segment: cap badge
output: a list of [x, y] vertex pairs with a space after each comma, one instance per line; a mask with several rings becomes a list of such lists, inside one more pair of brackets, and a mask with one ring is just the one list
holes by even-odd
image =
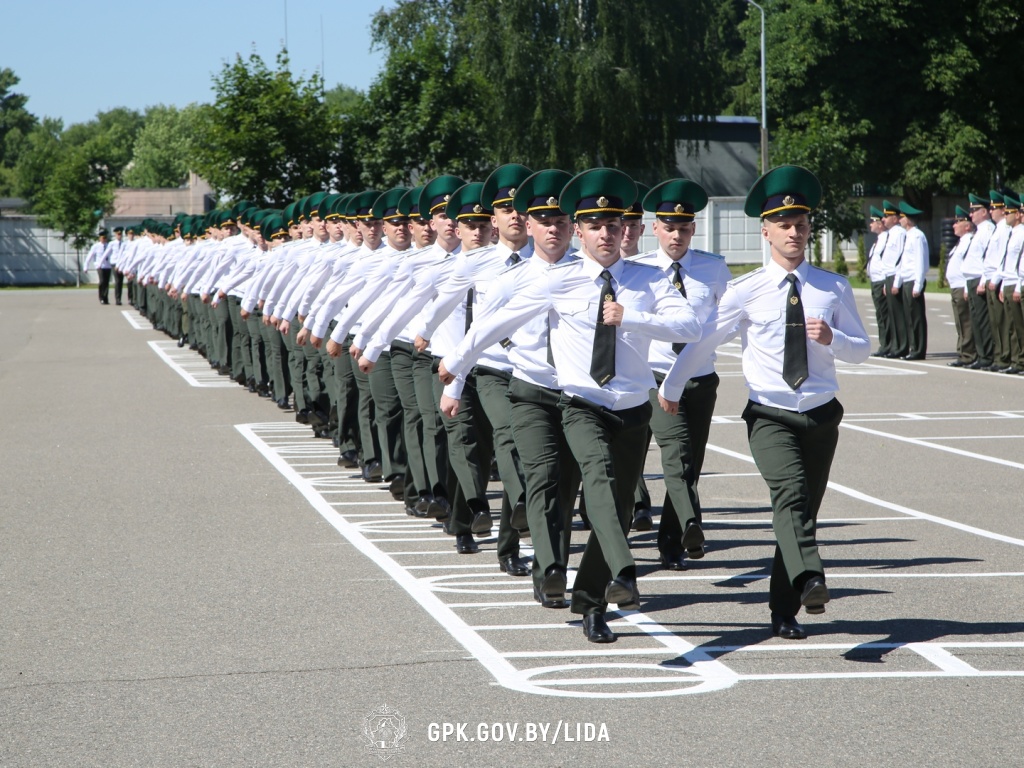
[[478, 204], [473, 206], [472, 212], [475, 214], [479, 214], [483, 212], [483, 211], [482, 207]]
[[372, 207], [368, 210], [368, 214], [371, 218], [375, 218], [373, 209]]
[[443, 198], [444, 202], [448, 203], [450, 199], [450, 195], [449, 194], [445, 194]]
[[677, 203], [673, 209], [676, 214], [680, 214], [684, 213], [684, 208], [682, 204]]
[[517, 191], [518, 190], [514, 187], [510, 187], [512, 188], [509, 188], [508, 195], [514, 197]]
[[604, 208], [608, 206], [609, 202], [608, 198], [602, 196], [597, 199], [596, 203], [599, 208]]
[[783, 204], [786, 206], [791, 206], [795, 203], [795, 199], [792, 196], [788, 195], [783, 198]]
[[546, 202], [548, 206], [556, 206], [558, 205], [558, 201], [556, 197], [552, 196], [548, 198]]

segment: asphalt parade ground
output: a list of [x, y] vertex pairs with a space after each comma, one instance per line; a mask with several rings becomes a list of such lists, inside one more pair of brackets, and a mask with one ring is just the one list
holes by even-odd
[[[878, 360], [839, 368], [845, 416], [818, 533], [832, 597], [824, 616], [802, 616], [809, 639], [788, 642], [770, 636], [766, 581], [773, 547], [767, 490], [751, 461], [740, 415], [746, 399], [736, 344], [719, 349], [721, 386], [702, 480], [707, 556], [680, 573], [659, 569], [655, 532], [632, 533], [643, 610], [608, 614], [617, 643], [590, 645], [569, 611], [543, 609], [532, 600], [530, 582], [498, 571], [493, 539], [483, 539], [480, 554], [460, 556], [436, 523], [408, 517], [386, 490], [336, 466], [337, 450], [273, 405], [213, 372], [205, 361], [156, 331], [129, 306], [99, 306], [93, 290], [0, 291], [0, 415], [0, 766], [19, 766], [786, 766], [1019, 766], [1024, 764], [1024, 377], [950, 368], [955, 342], [948, 296], [928, 294], [929, 358], [922, 362]], [[665, 491], [654, 444], [645, 470], [657, 512]], [[875, 332], [868, 293], [859, 291], [862, 319]], [[573, 541], [577, 559], [586, 536], [577, 517]]]

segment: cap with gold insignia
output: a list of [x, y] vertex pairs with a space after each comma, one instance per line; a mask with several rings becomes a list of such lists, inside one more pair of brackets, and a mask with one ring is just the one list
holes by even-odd
[[451, 194], [467, 182], [458, 177], [451, 175], [443, 175], [432, 180], [424, 186], [420, 194], [419, 203], [419, 208], [421, 215], [429, 218], [437, 213], [444, 213]]
[[968, 221], [970, 218], [970, 213], [959, 205], [955, 205], [955, 221]]
[[988, 208], [990, 204], [990, 199], [982, 197], [969, 192], [969, 206], [972, 210], [980, 208]]
[[623, 214], [623, 219], [636, 221], [642, 219], [644, 214], [644, 210], [642, 206], [642, 201], [651, 188], [647, 185], [640, 182], [635, 182], [637, 190], [637, 196], [635, 201], [629, 206], [627, 206]]
[[657, 220], [667, 223], [684, 223], [694, 221], [696, 213], [705, 208], [708, 202], [708, 195], [702, 186], [695, 182], [684, 178], [678, 178], [665, 181], [657, 185], [643, 198], [643, 209], [655, 213]]
[[990, 190], [989, 194], [990, 198], [990, 208], [1003, 208], [1005, 204], [1003, 194], [996, 190]]
[[375, 217], [394, 224], [403, 224], [408, 223], [408, 215], [399, 211], [399, 202], [410, 189], [403, 187], [395, 187], [383, 193], [373, 202], [372, 209]]
[[899, 210], [898, 206], [893, 204], [887, 200], [883, 200], [882, 205], [882, 209], [883, 217], [892, 215], [897, 217], [899, 214]]
[[340, 214], [336, 211], [336, 207], [340, 200], [346, 196], [337, 193], [328, 195], [320, 204], [320, 217], [325, 220], [332, 220], [340, 218]]
[[373, 209], [374, 202], [381, 196], [380, 190], [368, 190], [363, 192], [354, 194], [349, 200], [346, 206], [346, 216], [353, 221], [357, 220], [365, 222], [379, 220], [380, 216], [379, 212]]
[[820, 182], [813, 173], [803, 167], [792, 165], [783, 165], [769, 171], [756, 180], [747, 194], [744, 210], [747, 216], [764, 218], [799, 214], [809, 214], [815, 209], [821, 200], [822, 192]]
[[1003, 195], [1004, 199], [1005, 209], [1008, 212], [1014, 211], [1019, 212], [1021, 209], [1021, 201], [1013, 194], [1009, 192], [1004, 192]]
[[420, 215], [419, 202], [420, 195], [424, 187], [419, 185], [409, 190], [400, 198], [397, 208], [405, 216], [418, 222], [426, 222], [428, 217]]
[[916, 208], [905, 201], [901, 200], [898, 206], [901, 215], [911, 218], [916, 218], [923, 215], [924, 211]]
[[513, 199], [520, 184], [533, 173], [531, 169], [519, 164], [509, 163], [499, 167], [490, 174], [483, 184], [482, 191], [480, 197], [484, 205], [492, 209], [499, 207], [512, 207]]
[[583, 172], [572, 178], [566, 185], [559, 196], [559, 206], [562, 211], [576, 217], [575, 219], [621, 217], [625, 210], [637, 199], [636, 184], [628, 175], [616, 169], [608, 168], [594, 168]]
[[261, 228], [261, 233], [265, 239], [269, 240], [280, 239], [288, 235], [288, 230], [281, 215], [275, 213], [267, 216], [263, 221]]
[[481, 201], [481, 193], [483, 189], [483, 182], [473, 182], [461, 186], [450, 195], [445, 211], [449, 219], [460, 221], [474, 221], [489, 220], [493, 212], [489, 204], [485, 206]]
[[320, 205], [324, 199], [328, 196], [328, 192], [318, 192], [312, 194], [307, 197], [303, 206], [302, 210], [307, 220], [314, 218], [322, 218], [320, 215]]
[[883, 211], [875, 206], [870, 206], [870, 219], [876, 222], [880, 221], [884, 216]]
[[519, 185], [514, 196], [513, 205], [518, 212], [523, 213], [539, 218], [565, 215], [559, 207], [559, 196], [566, 185], [572, 178], [571, 174], [557, 169], [546, 169], [533, 174], [522, 181]]
[[295, 225], [298, 220], [298, 200], [285, 206], [282, 215], [286, 226], [290, 227]]

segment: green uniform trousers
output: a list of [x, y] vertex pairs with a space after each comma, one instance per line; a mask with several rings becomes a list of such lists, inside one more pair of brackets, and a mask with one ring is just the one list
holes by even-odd
[[[651, 431], [660, 448], [666, 493], [658, 531], [658, 548], [662, 554], [673, 557], [683, 555], [682, 536], [687, 524], [702, 523], [698, 484], [704, 460], [719, 384], [719, 376], [715, 372], [691, 379], [686, 383], [677, 414], [668, 414], [659, 406], [657, 390], [652, 390], [650, 398], [652, 406]], [[659, 384], [665, 377], [657, 372], [655, 376]]]
[[[489, 480], [491, 458], [493, 454], [490, 426], [482, 414], [476, 391], [476, 377], [471, 373], [466, 379], [457, 415], [453, 418], [443, 417], [443, 424], [446, 431], [450, 465], [457, 487], [454, 498], [448, 497], [452, 503], [452, 513], [448, 525], [448, 532], [453, 535], [471, 533], [472, 514], [481, 511], [490, 511], [486, 494]], [[433, 380], [435, 401], [439, 403], [445, 387], [435, 375]]]
[[971, 364], [977, 357], [977, 352], [971, 320], [969, 299], [965, 297], [965, 288], [951, 288], [951, 298], [954, 321], [957, 334], [957, 349], [959, 361], [965, 364]]
[[925, 304], [925, 285], [923, 285], [918, 296], [914, 297], [912, 284], [906, 283], [901, 289], [905, 325], [907, 330], [908, 338], [908, 354], [912, 357], [924, 357], [927, 350], [927, 322]]
[[[380, 458], [384, 480], [389, 481], [397, 477], [406, 478], [407, 468], [404, 428], [403, 408], [395, 383], [392, 368], [390, 351], [383, 351], [368, 379], [372, 397], [374, 402], [375, 420], [381, 452]], [[406, 494], [407, 503], [416, 501], [415, 488], [410, 493], [407, 487]]]
[[967, 290], [972, 329], [976, 344], [978, 360], [981, 365], [986, 366], [991, 365], [994, 355], [991, 320], [989, 316], [986, 295], [987, 289], [983, 288], [981, 295], [976, 291], [982, 283], [981, 278], [972, 278], [967, 280]]
[[844, 411], [838, 400], [834, 400], [802, 414], [748, 401], [742, 417], [746, 423], [750, 450], [758, 469], [769, 488], [773, 512], [773, 527], [777, 543], [770, 580], [769, 606], [772, 612], [794, 617], [800, 609], [800, 580], [812, 574], [825, 574], [816, 541], [816, 519], [827, 485], [831, 465], [838, 440], [838, 428]]
[[424, 453], [424, 442], [423, 419], [417, 402], [414, 372], [414, 358], [416, 354], [412, 345], [402, 341], [392, 341], [390, 350], [391, 372], [401, 405], [408, 483], [412, 485], [417, 499], [420, 494], [431, 494]]
[[[363, 459], [362, 436], [359, 425], [359, 394], [353, 370], [354, 363], [349, 355], [344, 353], [337, 358], [332, 358], [334, 374], [339, 442], [339, 454], [354, 449]], [[321, 348], [326, 351], [327, 339], [324, 339]], [[332, 321], [330, 331], [332, 331], [336, 323]]]
[[447, 435], [439, 409], [439, 402], [434, 395], [434, 381], [437, 377], [436, 359], [428, 352], [415, 352], [413, 359], [413, 373], [417, 404], [421, 418], [423, 434], [423, 451], [430, 493], [436, 498], [451, 500], [454, 496], [454, 482], [448, 458]]
[[503, 486], [503, 500], [499, 523], [497, 543], [497, 556], [501, 558], [511, 555], [519, 557], [520, 532], [510, 524], [513, 504], [525, 503], [525, 483], [519, 455], [512, 430], [511, 406], [508, 397], [510, 374], [483, 366], [477, 366], [475, 370], [478, 399], [484, 416], [490, 425], [494, 455], [497, 462], [499, 477]]
[[360, 447], [364, 464], [373, 461], [382, 461], [382, 448], [376, 425], [376, 419], [375, 406], [368, 376], [360, 371], [355, 361], [351, 359], [349, 352], [354, 336], [349, 334], [342, 345], [341, 356], [347, 358], [350, 362], [350, 369], [356, 386], [358, 398], [357, 415], [357, 421]]
[[897, 356], [906, 356], [909, 352], [909, 340], [902, 300], [902, 295], [906, 286], [900, 286], [898, 295], [893, 293], [894, 276], [888, 276], [885, 281], [890, 318], [892, 323], [892, 340], [893, 346], [891, 353]]
[[626, 536], [632, 521], [634, 493], [642, 468], [652, 410], [649, 401], [633, 408], [613, 411], [563, 393], [560, 401], [563, 427], [568, 444], [580, 468], [590, 523], [592, 527], [577, 573], [572, 594], [571, 611], [577, 614], [603, 613], [607, 608], [604, 593], [610, 579], [615, 576], [635, 578], [635, 565]]
[[886, 280], [871, 282], [871, 295], [875, 310], [878, 332], [879, 345], [878, 350], [882, 355], [890, 354], [894, 352], [893, 326], [890, 313], [890, 309], [886, 292]]
[[556, 566], [566, 570], [568, 563], [572, 520], [581, 473], [563, 432], [559, 391], [543, 388], [513, 377], [508, 386], [512, 430], [524, 474], [527, 514], [534, 553], [532, 572], [534, 584], [538, 589], [548, 570]]
[[1009, 324], [1009, 316], [1004, 313], [1003, 306], [998, 297], [1000, 285], [994, 290], [986, 286], [986, 299], [992, 332], [993, 348], [993, 366], [1006, 367], [1010, 365]]

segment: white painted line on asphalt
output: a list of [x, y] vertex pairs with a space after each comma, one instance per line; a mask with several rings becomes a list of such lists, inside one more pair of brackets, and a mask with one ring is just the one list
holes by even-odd
[[489, 672], [500, 685], [517, 691], [558, 696], [575, 696], [579, 694], [549, 689], [545, 686], [536, 685], [518, 670], [476, 632], [472, 631], [464, 620], [431, 591], [430, 587], [404, 569], [390, 556], [375, 546], [344, 518], [302, 476], [260, 439], [248, 425], [235, 425], [237, 429], [264, 458], [301, 493], [316, 511], [357, 549], [385, 572], [400, 586]]
[[1024, 435], [958, 435], [954, 436], [939, 436], [919, 437], [918, 440], [927, 441], [940, 441], [971, 440], [987, 440], [1024, 439]]
[[841, 427], [888, 439], [950, 453], [956, 455], [988, 462], [1016, 469], [1024, 469], [1024, 464], [986, 455], [932, 443], [918, 438], [908, 437], [855, 425], [841, 423]]
[[[946, 649], [951, 648], [991, 650], [1007, 648], [1024, 648], [1024, 642], [1006, 642], [1002, 641], [984, 642], [886, 643], [798, 643], [771, 640], [757, 645], [735, 646], [701, 646], [706, 652], [713, 654], [730, 654], [739, 653], [772, 654], [782, 652], [796, 652], [800, 654], [810, 651], [829, 651], [876, 650], [892, 651], [913, 646], [923, 646], [927, 649]], [[519, 651], [505, 653], [506, 658], [555, 658], [587, 655], [610, 656], [655, 655], [662, 653], [661, 649], [642, 648], [632, 649], [605, 648], [587, 651], [569, 650]], [[970, 667], [972, 675], [978, 671], [974, 668]]]
[[131, 310], [123, 310], [121, 313], [135, 330], [143, 330], [152, 329], [152, 326], [145, 318], [135, 311]]
[[[828, 577], [829, 582], [850, 579], [881, 579], [885, 580], [920, 579], [1002, 578], [1024, 578], [1024, 572], [973, 572], [951, 573], [837, 573], [829, 572]], [[764, 573], [756, 574], [719, 574], [683, 575], [646, 575], [638, 578], [639, 583], [659, 581], [711, 581], [721, 583], [732, 581], [755, 581], [768, 579], [770, 574]]]
[[[365, 506], [371, 506], [386, 505], [393, 506], [401, 503], [394, 500], [389, 501], [369, 501], [365, 502], [351, 501], [341, 501], [327, 502], [332, 506], [336, 507], [351, 506], [356, 506], [360, 507]], [[312, 489], [312, 484], [309, 485]]]
[[956, 657], [943, 648], [927, 643], [909, 643], [904, 647], [915, 652], [945, 672], [961, 675], [977, 675], [981, 672], [977, 669]]
[[[843, 494], [875, 505], [921, 519], [933, 522], [972, 534], [1014, 545], [1024, 547], [1024, 540], [1007, 536], [918, 511], [904, 506], [885, 501], [832, 481], [828, 481], [828, 488]], [[721, 447], [708, 444], [706, 449], [750, 463], [754, 463], [752, 457]], [[872, 430], [865, 430], [885, 437], [887, 433], [879, 433]], [[958, 452], [953, 449], [948, 450]]]
[[[211, 371], [204, 361], [203, 368], [208, 372], [207, 376], [197, 377], [191, 373], [164, 349], [169, 345], [176, 350], [176, 342], [155, 340], [147, 342], [149, 346], [168, 366], [194, 387], [201, 388], [217, 388], [238, 387], [236, 383]], [[212, 373], [213, 378], [208, 378], [209, 373]]]

